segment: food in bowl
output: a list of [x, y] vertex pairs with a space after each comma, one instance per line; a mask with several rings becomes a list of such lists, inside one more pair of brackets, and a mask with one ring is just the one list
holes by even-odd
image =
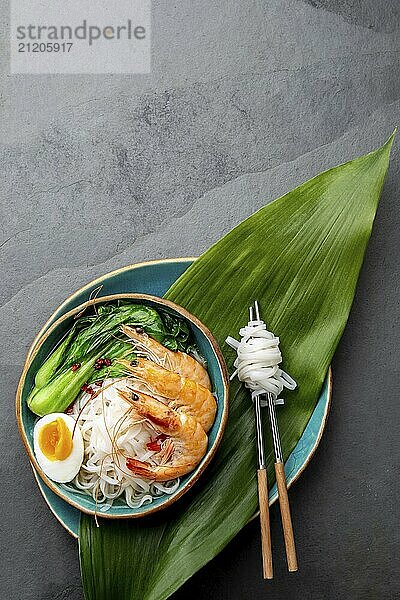
[[[184, 318], [168, 311], [125, 300], [95, 304], [92, 314], [79, 314], [70, 329], [36, 373], [34, 385], [27, 399], [29, 409], [42, 418], [36, 423], [34, 451], [38, 464], [49, 478], [71, 488], [76, 492], [91, 496], [104, 513], [118, 497], [133, 509], [152, 503], [158, 496], [175, 493], [182, 477], [195, 469], [207, 452], [209, 431], [215, 420], [217, 405], [207, 369]], [[79, 460], [79, 439], [84, 446]]]

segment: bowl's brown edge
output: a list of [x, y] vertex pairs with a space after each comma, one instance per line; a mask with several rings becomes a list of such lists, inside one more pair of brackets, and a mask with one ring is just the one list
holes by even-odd
[[48, 337], [63, 321], [93, 305], [104, 302], [119, 299], [149, 300], [174, 310], [198, 327], [208, 339], [212, 347], [222, 374], [224, 391], [223, 398], [223, 411], [220, 426], [215, 441], [208, 451], [205, 459], [198, 471], [182, 488], [177, 494], [167, 500], [160, 506], [154, 507], [141, 514], [132, 514], [110, 515], [103, 513], [97, 516], [110, 519], [139, 518], [152, 514], [167, 507], [177, 500], [195, 484], [212, 459], [221, 441], [228, 417], [229, 387], [229, 378], [224, 358], [214, 337], [205, 325], [184, 308], [168, 300], [151, 295], [143, 294], [127, 293], [123, 294], [115, 294], [89, 300], [69, 311], [57, 319], [42, 335], [37, 341], [32, 351], [27, 357], [18, 385], [16, 396], [16, 414], [19, 431], [29, 458], [35, 470], [50, 489], [65, 501], [79, 510], [88, 514], [95, 515], [95, 511], [85, 509], [62, 494], [59, 489], [55, 487], [53, 483], [44, 473], [37, 462], [28, 442], [23, 426], [21, 416], [22, 390], [28, 370], [34, 358], [42, 345]]

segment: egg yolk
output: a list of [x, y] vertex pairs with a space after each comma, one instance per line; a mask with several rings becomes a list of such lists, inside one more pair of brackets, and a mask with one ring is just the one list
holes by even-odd
[[63, 419], [59, 417], [55, 420], [45, 425], [40, 429], [39, 436], [39, 446], [44, 455], [51, 461], [60, 460], [64, 460], [71, 454], [73, 446], [72, 439], [72, 434]]

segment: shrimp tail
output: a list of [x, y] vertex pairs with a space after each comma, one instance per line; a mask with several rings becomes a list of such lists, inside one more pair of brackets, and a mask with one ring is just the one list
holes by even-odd
[[136, 475], [148, 479], [152, 479], [152, 474], [151, 465], [148, 463], [129, 457], [126, 460], [126, 467]]

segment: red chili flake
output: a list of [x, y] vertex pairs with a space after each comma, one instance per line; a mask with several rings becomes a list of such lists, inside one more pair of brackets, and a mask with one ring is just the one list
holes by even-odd
[[82, 391], [89, 394], [93, 394], [94, 392], [93, 388], [91, 387], [86, 383], [84, 383], [81, 388], [81, 392]]
[[94, 367], [96, 370], [100, 370], [103, 366], [111, 366], [112, 362], [111, 359], [107, 358], [97, 358], [95, 362]]
[[65, 411], [66, 414], [72, 414], [74, 409], [74, 405], [75, 401], [73, 401], [67, 408]]
[[103, 384], [103, 380], [97, 380], [99, 381], [95, 381], [95, 385], [101, 387]]
[[75, 372], [77, 370], [81, 367], [81, 363], [74, 363], [71, 367], [71, 371]]

